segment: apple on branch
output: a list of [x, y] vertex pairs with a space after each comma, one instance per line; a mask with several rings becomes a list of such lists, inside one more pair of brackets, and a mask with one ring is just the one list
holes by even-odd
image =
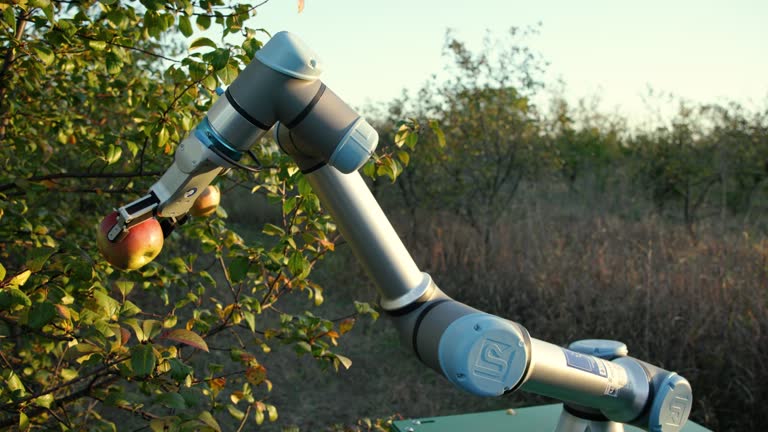
[[201, 193], [195, 201], [190, 210], [190, 215], [197, 217], [203, 217], [208, 216], [214, 213], [219, 205], [220, 204], [221, 196], [219, 189], [215, 186], [209, 184]]
[[150, 218], [130, 228], [126, 237], [117, 242], [110, 242], [107, 236], [110, 229], [116, 224], [118, 212], [112, 212], [103, 219], [99, 227], [97, 235], [97, 246], [103, 257], [113, 266], [123, 270], [133, 270], [142, 267], [155, 259], [162, 249], [164, 238], [160, 223], [154, 218]]

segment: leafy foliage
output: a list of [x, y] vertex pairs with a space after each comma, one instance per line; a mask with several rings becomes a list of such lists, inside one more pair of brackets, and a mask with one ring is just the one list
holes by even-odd
[[[307, 183], [290, 160], [265, 143], [254, 150], [265, 168], [256, 174], [233, 172], [220, 180], [223, 188], [245, 187], [266, 196], [281, 212], [280, 224], [266, 224], [259, 241], [247, 241], [225, 225], [223, 208], [215, 218], [191, 221], [172, 236], [161, 259], [135, 272], [116, 272], [98, 254], [95, 243], [96, 225], [102, 213], [142, 195], [169, 163], [178, 142], [194, 127], [216, 97], [214, 90], [231, 82], [262, 45], [249, 21], [259, 5], [214, 0], [128, 3], [109, 0], [89, 1], [24, 0], [0, 6], [0, 142], [0, 355], [0, 426], [26, 430], [58, 423], [63, 430], [116, 430], [116, 422], [148, 426], [152, 430], [220, 430], [278, 419], [278, 408], [268, 402], [273, 386], [262, 360], [277, 345], [287, 345], [327, 366], [348, 368], [352, 362], [338, 352], [337, 341], [354, 326], [356, 316], [377, 312], [361, 302], [347, 319], [329, 320], [309, 311], [295, 315], [277, 312], [276, 305], [283, 296], [303, 292], [316, 307], [324, 303], [323, 288], [309, 279], [314, 268], [335, 246], [339, 236]], [[224, 36], [219, 43], [197, 33], [213, 27]], [[391, 165], [394, 154], [378, 154], [375, 164]], [[239, 44], [230, 43], [227, 35], [238, 35]]]

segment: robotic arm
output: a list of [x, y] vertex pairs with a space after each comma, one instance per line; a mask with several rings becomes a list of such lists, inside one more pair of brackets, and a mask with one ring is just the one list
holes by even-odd
[[580, 341], [566, 349], [531, 337], [522, 325], [472, 308], [454, 300], [440, 290], [429, 275], [420, 271], [357, 171], [375, 150], [378, 138], [375, 130], [318, 79], [321, 69], [317, 56], [292, 34], [281, 32], [273, 37], [219, 99], [193, 133], [180, 144], [173, 164], [146, 196], [119, 209], [119, 219], [108, 235], [110, 240], [119, 241], [133, 225], [149, 217], [182, 218], [205, 187], [225, 169], [235, 165], [245, 151], [274, 126], [275, 137], [282, 150], [292, 156], [382, 295], [380, 303], [399, 331], [402, 341], [421, 361], [444, 376], [455, 385], [477, 396], [498, 396], [520, 389], [559, 399], [565, 403], [557, 431], [623, 431], [622, 423], [632, 424], [653, 432], [675, 432], [681, 430], [690, 413], [692, 398], [690, 383], [679, 375], [627, 356], [624, 344], [599, 340]]
[[118, 221], [108, 234], [109, 241], [120, 241], [132, 227], [150, 217], [162, 217], [172, 221], [164, 227], [168, 232], [174, 223], [184, 217], [198, 196], [213, 179], [224, 170], [237, 165], [243, 154], [278, 122], [283, 123], [274, 129], [281, 147], [294, 158], [300, 168], [306, 172], [328, 164], [345, 173], [354, 172], [368, 160], [377, 145], [377, 135], [374, 129], [324, 84], [318, 78], [323, 70], [317, 56], [292, 34], [283, 32], [277, 34], [256, 54], [256, 58], [240, 75], [216, 102], [193, 132], [180, 143], [174, 158], [174, 163], [150, 189], [149, 194], [118, 209]]

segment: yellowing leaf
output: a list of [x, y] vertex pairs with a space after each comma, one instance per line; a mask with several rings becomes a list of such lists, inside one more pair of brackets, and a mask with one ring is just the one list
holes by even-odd
[[276, 421], [278, 417], [277, 410], [275, 406], [270, 404], [267, 404], [266, 406], [268, 414], [269, 421], [272, 422]]
[[163, 338], [188, 345], [201, 350], [208, 352], [209, 350], [207, 345], [203, 338], [197, 334], [189, 330], [183, 329], [177, 329], [169, 332], [164, 335]]
[[26, 270], [15, 276], [9, 281], [8, 286], [12, 288], [17, 288], [25, 284], [29, 278], [32, 272], [30, 270]]
[[221, 428], [217, 422], [212, 415], [208, 412], [204, 410], [198, 417], [203, 423], [213, 429], [217, 432], [221, 432]]
[[340, 322], [339, 327], [339, 333], [342, 335], [346, 333], [352, 329], [354, 325], [356, 320], [353, 318], [347, 318]]
[[203, 47], [207, 47], [216, 48], [216, 44], [210, 39], [205, 37], [201, 37], [193, 41], [190, 45], [190, 50], [197, 48]]

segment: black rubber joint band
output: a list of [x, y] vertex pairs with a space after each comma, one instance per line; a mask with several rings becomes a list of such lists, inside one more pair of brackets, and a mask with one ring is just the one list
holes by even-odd
[[434, 308], [442, 303], [455, 301], [451, 299], [442, 299], [434, 302], [426, 306], [421, 312], [417, 318], [415, 324], [413, 332], [412, 343], [413, 350], [419, 361], [423, 361], [419, 353], [418, 346], [418, 335], [421, 323], [428, 313]]
[[611, 421], [601, 413], [590, 413], [579, 410], [567, 404], [563, 404], [563, 409], [570, 414], [574, 416], [585, 420], [602, 422], [606, 422]]
[[266, 125], [258, 120], [252, 116], [236, 102], [236, 101], [229, 90], [229, 88], [226, 89], [225, 95], [231, 106], [243, 117], [247, 120], [253, 125], [265, 131], [270, 130], [271, 126]]
[[313, 98], [310, 102], [294, 119], [284, 125], [289, 129], [293, 128], [306, 118], [311, 111], [318, 102], [324, 93], [327, 87], [323, 82]]

